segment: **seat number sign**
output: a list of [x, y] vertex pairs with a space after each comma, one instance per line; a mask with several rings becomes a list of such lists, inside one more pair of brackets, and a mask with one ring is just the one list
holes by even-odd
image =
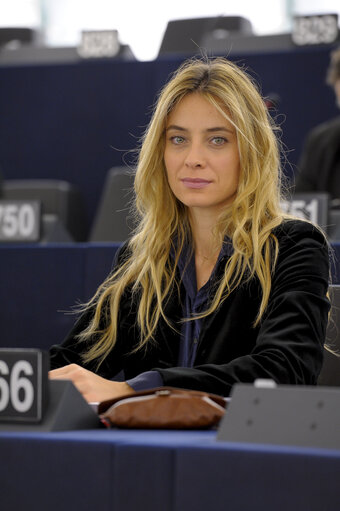
[[319, 218], [318, 217], [318, 208], [319, 204], [317, 199], [308, 200], [302, 199], [294, 199], [290, 201], [285, 201], [281, 202], [281, 206], [283, 210], [287, 213], [306, 220], [310, 221], [314, 223], [318, 223]]
[[40, 202], [31, 200], [0, 200], [0, 241], [38, 241], [40, 236]]
[[338, 14], [324, 14], [322, 15], [298, 16], [294, 17], [294, 22], [292, 30], [292, 39], [295, 44], [299, 46], [325, 44], [330, 44], [336, 41], [339, 33], [338, 24]]
[[45, 400], [44, 390], [47, 385], [47, 367], [44, 353], [39, 350], [29, 349], [0, 349], [0, 422], [40, 422], [43, 416]]

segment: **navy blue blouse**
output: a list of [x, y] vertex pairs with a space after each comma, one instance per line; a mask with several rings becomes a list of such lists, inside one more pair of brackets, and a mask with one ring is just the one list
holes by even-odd
[[[205, 310], [209, 306], [208, 301], [211, 287], [214, 281], [214, 277], [217, 267], [223, 259], [231, 256], [233, 250], [230, 240], [226, 240], [223, 245], [212, 273], [208, 281], [197, 291], [197, 283], [194, 253], [189, 245], [184, 246], [179, 258], [178, 266], [181, 277], [181, 281], [185, 290], [185, 299], [183, 305], [183, 318], [195, 318], [190, 321], [183, 321], [181, 329], [181, 339], [177, 365], [179, 367], [193, 367], [201, 328], [202, 320], [194, 317]], [[146, 390], [157, 387], [163, 386], [163, 381], [158, 371], [148, 371], [126, 381], [134, 390]]]

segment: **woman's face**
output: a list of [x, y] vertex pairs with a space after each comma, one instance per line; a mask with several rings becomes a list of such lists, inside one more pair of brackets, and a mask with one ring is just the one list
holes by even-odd
[[208, 209], [218, 214], [223, 207], [232, 203], [236, 195], [239, 180], [240, 164], [236, 133], [231, 123], [223, 117], [221, 113], [199, 93], [191, 93], [183, 98], [176, 106], [170, 114], [167, 121], [164, 159], [169, 185], [175, 196], [190, 209]]

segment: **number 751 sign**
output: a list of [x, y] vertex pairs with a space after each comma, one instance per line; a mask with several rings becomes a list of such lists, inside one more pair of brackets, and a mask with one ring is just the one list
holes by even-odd
[[28, 349], [0, 349], [0, 421], [11, 422], [40, 422], [43, 417], [44, 408], [46, 403], [47, 381], [48, 375], [46, 354], [40, 350]]

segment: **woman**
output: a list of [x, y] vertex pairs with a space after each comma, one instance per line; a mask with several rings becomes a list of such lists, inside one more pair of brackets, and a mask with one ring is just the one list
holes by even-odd
[[[88, 401], [99, 401], [162, 385], [202, 390], [228, 396], [235, 382], [252, 382], [258, 378], [270, 378], [281, 384], [315, 384], [321, 367], [329, 303], [327, 296], [329, 268], [328, 245], [321, 231], [310, 223], [286, 217], [280, 208], [279, 151], [270, 116], [258, 91], [245, 72], [227, 60], [221, 58], [208, 61], [194, 60], [183, 64], [160, 94], [152, 119], [142, 141], [135, 178], [136, 206], [140, 219], [136, 233], [120, 250], [113, 272], [99, 288], [64, 343], [51, 349], [51, 378], [71, 379]], [[115, 381], [115, 375], [123, 369], [126, 381]]]

